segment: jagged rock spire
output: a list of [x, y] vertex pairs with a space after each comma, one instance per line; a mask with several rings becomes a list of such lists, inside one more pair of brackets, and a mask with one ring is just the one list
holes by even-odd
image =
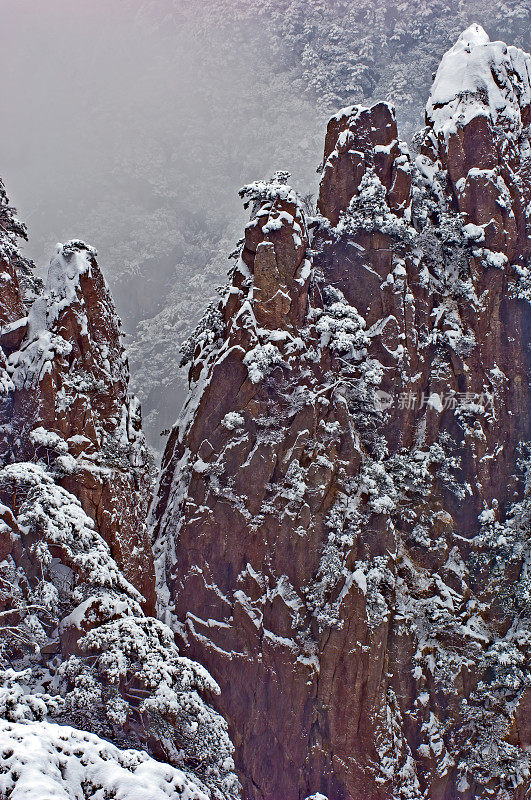
[[[63, 473], [62, 484], [79, 498], [85, 511], [97, 524], [124, 573], [146, 597], [146, 608], [154, 609], [153, 569], [145, 524], [150, 497], [149, 461], [142, 434], [138, 403], [128, 392], [129, 371], [121, 340], [120, 326], [110, 294], [96, 260], [96, 251], [77, 239], [58, 246], [50, 265], [45, 290], [32, 304], [22, 326], [24, 337], [8, 360], [8, 371], [15, 388], [9, 399], [10, 419], [4, 435], [13, 460], [51, 459], [58, 455], [56, 446], [51, 449], [32, 434], [37, 428], [52, 432], [62, 440]], [[101, 461], [106, 450], [112, 455], [113, 470]], [[4, 328], [5, 335], [13, 328], [20, 330], [19, 321]]]
[[528, 707], [529, 621], [524, 606], [527, 593], [525, 559], [530, 521], [524, 474], [529, 468], [529, 354], [528, 191], [528, 56], [490, 41], [473, 25], [446, 55], [437, 74], [415, 164], [398, 140], [394, 112], [387, 104], [341, 110], [328, 125], [317, 216], [305, 246], [307, 225], [287, 187], [259, 183], [248, 196], [255, 200], [241, 260], [219, 308], [211, 310], [189, 344], [191, 391], [184, 414], [168, 441], [154, 516], [160, 590], [181, 647], [211, 670], [221, 688], [217, 706], [227, 719], [236, 745], [236, 761], [247, 800], [295, 800], [318, 792], [332, 800], [408, 798], [523, 799], [530, 787]]
[[491, 42], [481, 26], [474, 24], [467, 29], [443, 58], [437, 72], [426, 110], [427, 132], [421, 148], [420, 169], [432, 175], [440, 171], [446, 177], [455, 207], [464, 214], [467, 222], [480, 228], [477, 232], [478, 240], [488, 252], [486, 258], [500, 265], [517, 262], [524, 265], [531, 252], [526, 208], [531, 200], [531, 190], [528, 165], [531, 152], [530, 132], [531, 112], [531, 57], [516, 47], [508, 47], [502, 42]]

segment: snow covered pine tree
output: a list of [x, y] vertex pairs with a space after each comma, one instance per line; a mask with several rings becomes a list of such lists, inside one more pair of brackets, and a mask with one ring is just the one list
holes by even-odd
[[161, 800], [178, 796], [190, 800], [229, 800], [240, 795], [226, 723], [200, 696], [220, 691], [206, 669], [179, 654], [171, 630], [154, 617], [154, 568], [145, 520], [151, 496], [152, 469], [144, 442], [138, 403], [128, 392], [129, 372], [114, 306], [92, 248], [77, 240], [58, 246], [44, 286], [32, 277], [31, 266], [19, 253], [16, 240], [25, 234], [0, 184], [0, 264], [2, 272], [0, 295], [0, 424], [0, 665], [2, 681], [0, 692], [0, 795], [1, 799], [100, 798]]

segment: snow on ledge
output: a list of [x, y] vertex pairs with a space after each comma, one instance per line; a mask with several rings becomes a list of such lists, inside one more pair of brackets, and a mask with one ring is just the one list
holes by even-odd
[[96, 250], [80, 240], [71, 240], [64, 244], [60, 243], [56, 244], [56, 254], [51, 260], [46, 283], [46, 289], [56, 302], [58, 306], [58, 312], [73, 302], [76, 298], [76, 292], [79, 282], [80, 276], [90, 272], [93, 260], [97, 254]]

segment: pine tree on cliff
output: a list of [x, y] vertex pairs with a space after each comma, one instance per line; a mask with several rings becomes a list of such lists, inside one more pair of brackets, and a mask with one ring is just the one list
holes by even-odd
[[[92, 248], [77, 239], [58, 246], [44, 288], [30, 281], [26, 271], [30, 265], [18, 251], [17, 242], [26, 232], [9, 205], [2, 185], [0, 220], [2, 282], [0, 286], [0, 674], [0, 796], [88, 798], [110, 796], [122, 800], [141, 795], [159, 800], [178, 795], [189, 800], [230, 800], [240, 794], [226, 722], [203, 699], [220, 689], [202, 666], [180, 655], [170, 628], [152, 616], [155, 604], [152, 554], [145, 523], [151, 492], [150, 467], [142, 431], [139, 405], [128, 391], [129, 372], [114, 306]], [[34, 288], [33, 295], [21, 293], [22, 279]]]

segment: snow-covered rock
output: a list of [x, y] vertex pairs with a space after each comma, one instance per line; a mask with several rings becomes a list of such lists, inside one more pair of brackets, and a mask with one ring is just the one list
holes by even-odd
[[[294, 200], [279, 181], [259, 181], [243, 190], [253, 209], [241, 256], [215, 313], [212, 307], [188, 344], [191, 391], [183, 413], [168, 442], [153, 515], [160, 603], [182, 649], [211, 669], [222, 690], [215, 703], [236, 733], [237, 759], [246, 797], [361, 797], [442, 800], [449, 797], [523, 800], [531, 786], [528, 725], [530, 648], [529, 585], [529, 397], [528, 304], [524, 301], [530, 198], [527, 147], [530, 120], [525, 55], [489, 40], [477, 25], [464, 33], [442, 62], [433, 87], [415, 164], [399, 141], [394, 110], [387, 104], [347, 107], [331, 118], [327, 130], [317, 217], [308, 223], [282, 205]], [[309, 229], [305, 253], [294, 259], [298, 231]], [[308, 272], [300, 293], [296, 263]], [[274, 306], [274, 313], [261, 316], [263, 297]]]

